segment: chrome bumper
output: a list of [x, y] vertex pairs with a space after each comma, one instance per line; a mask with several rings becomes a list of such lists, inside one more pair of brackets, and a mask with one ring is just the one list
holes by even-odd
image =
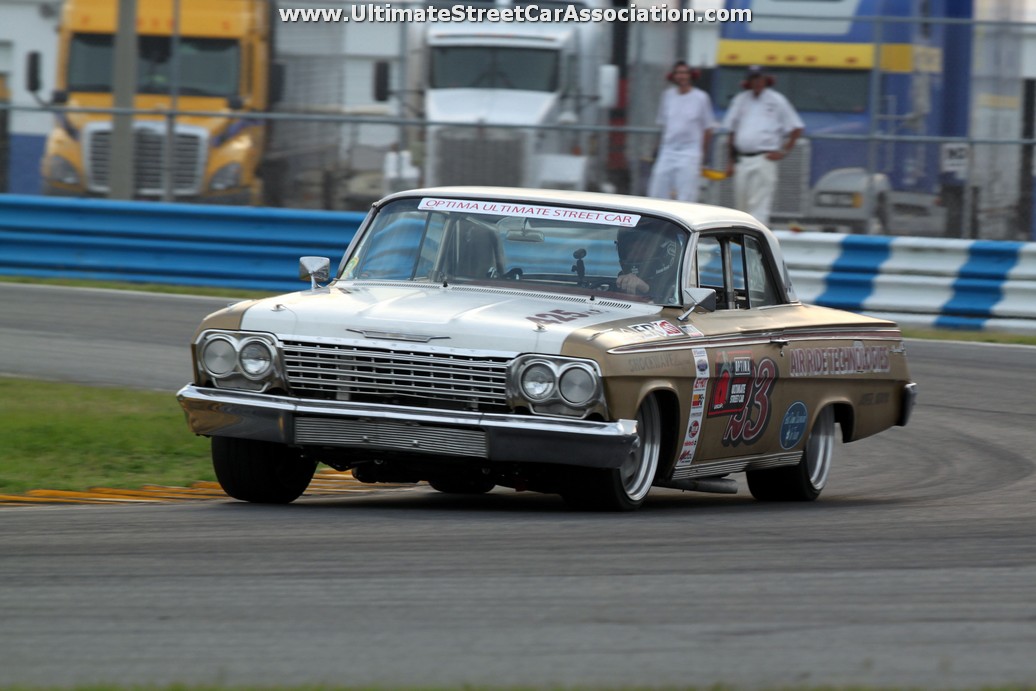
[[916, 403], [917, 393], [917, 383], [907, 383], [903, 388], [901, 395], [901, 412], [897, 424], [899, 426], [906, 426], [910, 418], [913, 409]]
[[303, 446], [324, 446], [389, 451], [439, 457], [450, 456], [483, 459], [492, 462], [531, 462], [602, 468], [618, 468], [639, 445], [635, 420], [599, 422], [465, 411], [449, 411], [346, 401], [329, 401], [199, 387], [189, 383], [176, 394], [186, 414], [189, 427], [198, 435], [232, 437]]

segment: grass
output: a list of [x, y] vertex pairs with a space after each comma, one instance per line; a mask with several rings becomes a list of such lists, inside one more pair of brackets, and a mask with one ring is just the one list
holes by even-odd
[[[35, 488], [82, 490], [95, 486], [132, 488], [147, 484], [186, 486], [195, 481], [214, 479], [208, 453], [208, 441], [190, 433], [174, 396], [166, 393], [86, 386], [0, 377], [0, 493], [21, 493]], [[15, 279], [0, 277], [2, 281], [99, 288], [124, 289], [242, 298], [261, 297], [265, 292], [72, 280]], [[1036, 345], [1036, 336], [980, 332], [905, 329], [903, 334], [909, 338], [976, 341]]]
[[167, 393], [85, 386], [24, 379], [0, 378], [0, 493], [14, 494], [37, 488], [81, 490], [96, 486], [134, 488], [146, 484], [185, 486], [196, 480], [215, 480], [208, 452], [208, 441], [190, 432], [175, 397]]

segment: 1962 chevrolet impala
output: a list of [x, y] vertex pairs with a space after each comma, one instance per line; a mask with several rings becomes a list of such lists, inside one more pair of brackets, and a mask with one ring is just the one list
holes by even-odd
[[318, 463], [351, 472], [363, 482], [426, 482], [443, 493], [483, 493], [499, 486], [561, 494], [571, 507], [627, 511], [641, 506], [653, 486], [712, 492], [736, 492], [733, 474], [745, 473], [750, 493], [759, 500], [814, 500], [827, 483], [837, 433], [847, 443], [907, 422], [915, 399], [899, 328], [892, 322], [801, 303], [795, 296], [776, 238], [750, 215], [724, 208], [624, 196], [518, 189], [468, 187], [416, 190], [394, 194], [375, 204], [334, 272], [326, 258], [302, 257], [300, 271], [311, 287], [296, 293], [240, 303], [206, 317], [193, 340], [195, 379], [177, 394], [193, 432], [211, 437], [216, 475], [229, 496], [252, 502], [291, 502], [304, 492]]

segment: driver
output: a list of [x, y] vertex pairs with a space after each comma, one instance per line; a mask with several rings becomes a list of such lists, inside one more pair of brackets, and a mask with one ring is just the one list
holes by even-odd
[[636, 229], [619, 229], [616, 240], [621, 270], [615, 284], [623, 292], [638, 296], [649, 296], [656, 302], [668, 302], [674, 295], [681, 254], [681, 247], [676, 230], [644, 227]]

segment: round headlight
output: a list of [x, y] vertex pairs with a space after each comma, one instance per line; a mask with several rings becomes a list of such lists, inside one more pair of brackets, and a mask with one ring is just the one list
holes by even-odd
[[233, 344], [225, 338], [217, 338], [207, 341], [203, 347], [201, 359], [206, 371], [215, 376], [220, 376], [228, 374], [233, 370], [236, 363], [236, 353]]
[[566, 369], [561, 375], [559, 383], [559, 389], [562, 396], [568, 403], [577, 406], [581, 406], [589, 402], [596, 392], [596, 378], [586, 367], [574, 366]]
[[526, 368], [521, 375], [521, 387], [524, 394], [531, 400], [542, 400], [550, 396], [554, 389], [555, 383], [555, 375], [552, 369], [543, 363], [535, 363]]
[[268, 372], [272, 365], [273, 357], [269, 347], [264, 341], [253, 340], [246, 343], [242, 348], [240, 354], [240, 358], [241, 368], [247, 376], [254, 377], [262, 376]]

